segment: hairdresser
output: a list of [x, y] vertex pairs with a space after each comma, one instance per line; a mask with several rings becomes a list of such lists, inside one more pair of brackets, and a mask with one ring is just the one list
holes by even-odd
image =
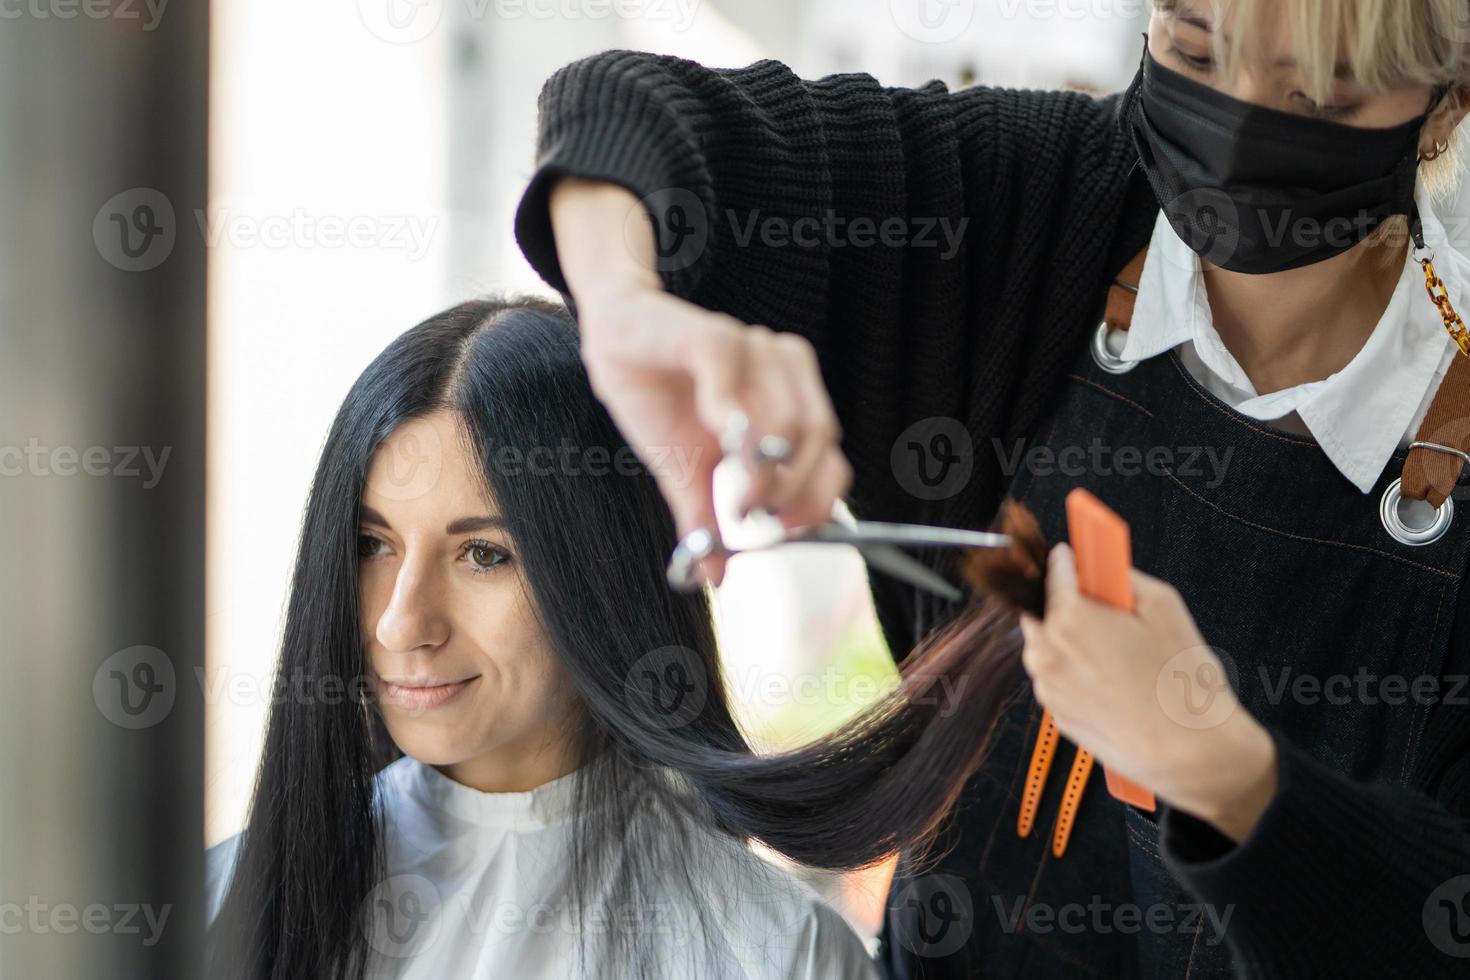
[[[1470, 954], [1470, 712], [1453, 679], [1470, 673], [1470, 513], [1453, 511], [1470, 433], [1470, 342], [1456, 311], [1470, 310], [1470, 267], [1435, 215], [1454, 186], [1456, 129], [1470, 105], [1470, 11], [1462, 0], [1157, 0], [1129, 91], [1100, 101], [1078, 93], [888, 88], [861, 74], [805, 82], [772, 60], [730, 71], [648, 54], [610, 51], [559, 70], [542, 91], [538, 166], [516, 218], [529, 261], [577, 304], [592, 383], [633, 445], [650, 458], [672, 446], [696, 455], [696, 473], [655, 466], [682, 534], [713, 523], [709, 476], [724, 419], [744, 410], [757, 478], [746, 500], [794, 526], [822, 519], [839, 496], [862, 518], [986, 527], [1007, 495], [1035, 511], [1049, 543], [1066, 540], [1065, 494], [1085, 485], [1132, 524], [1137, 605], [1131, 614], [1079, 596], [1071, 550], [1052, 549], [1045, 617], [1024, 620], [1027, 687], [997, 725], [994, 748], [958, 804], [941, 849], [894, 880], [883, 957], [892, 977], [1464, 977]], [[1155, 792], [1153, 811], [1114, 799], [1096, 773], [1081, 797], [1062, 856], [1053, 851], [1062, 780], [1046, 782], [1029, 836], [1017, 826], [1044, 707], [1064, 737], [1053, 768], [1066, 773], [1080, 744], [1106, 769]], [[956, 611], [877, 573], [872, 584], [882, 627], [897, 656]], [[1036, 466], [1096, 446], [1108, 447], [1107, 465]], [[1187, 463], [1200, 447], [1229, 462], [1222, 471]], [[953, 578], [952, 555], [921, 555]]]

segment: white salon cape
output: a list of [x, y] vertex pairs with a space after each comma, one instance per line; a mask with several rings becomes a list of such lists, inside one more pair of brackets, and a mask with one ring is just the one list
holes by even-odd
[[[622, 928], [650, 947], [663, 976], [708, 980], [876, 980], [878, 974], [863, 943], [842, 917], [805, 885], [757, 857], [736, 841], [710, 832], [699, 845], [721, 871], [696, 879], [697, 899], [717, 924], [713, 945], [691, 930], [695, 912], [684, 890], [680, 899], [656, 898], [637, 910], [612, 908], [615, 899], [593, 900], [599, 912], [587, 926], [574, 912], [569, 873], [572, 774], [525, 793], [484, 793], [455, 782], [431, 767], [404, 756], [376, 777], [383, 810], [387, 867], [383, 882], [369, 895], [365, 929], [373, 954], [368, 976], [409, 980], [466, 980], [480, 977], [513, 980], [567, 980], [578, 977], [578, 929]], [[238, 836], [209, 849], [206, 864], [210, 921], [218, 912], [231, 874]], [[617, 970], [592, 962], [588, 974], [599, 979], [617, 976]]]
[[[1388, 306], [1362, 349], [1344, 368], [1326, 378], [1260, 395], [1214, 328], [1200, 260], [1160, 212], [1140, 279], [1131, 329], [1110, 336], [1112, 351], [1126, 360], [1144, 360], [1177, 348], [1183, 365], [1198, 382], [1238, 412], [1261, 421], [1289, 420], [1288, 428], [1302, 427], [1315, 439], [1341, 474], [1364, 494], [1370, 493], [1395, 451], [1412, 442], [1458, 349], [1426, 291], [1423, 269], [1408, 256]], [[1457, 311], [1470, 311], [1465, 301], [1470, 283], [1470, 260], [1451, 244], [1430, 198], [1421, 190], [1417, 196], [1426, 242], [1435, 252], [1434, 263]]]

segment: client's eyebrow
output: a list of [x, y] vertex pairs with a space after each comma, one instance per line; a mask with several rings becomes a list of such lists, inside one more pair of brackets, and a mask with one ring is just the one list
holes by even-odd
[[[504, 530], [507, 526], [506, 520], [501, 515], [481, 515], [458, 518], [446, 526], [445, 533], [451, 535], [484, 530]], [[389, 529], [392, 525], [380, 514], [372, 508], [364, 505], [359, 508], [359, 521], [378, 525]]]
[[446, 526], [446, 533], [451, 535], [482, 530], [503, 530], [508, 526], [505, 519], [498, 515], [485, 515], [481, 516], [459, 518]]

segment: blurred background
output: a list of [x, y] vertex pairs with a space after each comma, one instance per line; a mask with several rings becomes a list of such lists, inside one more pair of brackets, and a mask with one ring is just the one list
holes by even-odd
[[[200, 851], [241, 827], [252, 786], [295, 542], [312, 469], [332, 415], [353, 379], [393, 336], [453, 302], [494, 289], [545, 290], [514, 246], [510, 217], [533, 164], [537, 90], [559, 65], [607, 47], [645, 48], [727, 67], [775, 57], [805, 76], [866, 70], [888, 84], [1010, 85], [1111, 91], [1124, 87], [1137, 66], [1148, 0], [213, 0], [27, 0], [0, 4], [0, 540], [0, 657], [0, 976], [196, 976]], [[738, 560], [718, 598], [721, 636], [731, 684], [751, 732], [766, 746], [788, 745], [832, 726], [880, 694], [893, 678], [855, 554], [795, 553]], [[823, 883], [860, 929], [876, 929], [885, 887], [881, 870], [868, 878]], [[123, 929], [120, 909], [142, 905], [167, 916], [155, 935]], [[78, 927], [93, 907], [105, 928]]]

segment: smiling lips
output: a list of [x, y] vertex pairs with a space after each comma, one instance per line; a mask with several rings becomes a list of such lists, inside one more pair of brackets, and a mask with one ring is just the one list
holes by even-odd
[[395, 682], [381, 679], [379, 696], [382, 701], [405, 709], [419, 711], [443, 706], [455, 698], [477, 679], [477, 676], [453, 682], [439, 683], [432, 680]]

